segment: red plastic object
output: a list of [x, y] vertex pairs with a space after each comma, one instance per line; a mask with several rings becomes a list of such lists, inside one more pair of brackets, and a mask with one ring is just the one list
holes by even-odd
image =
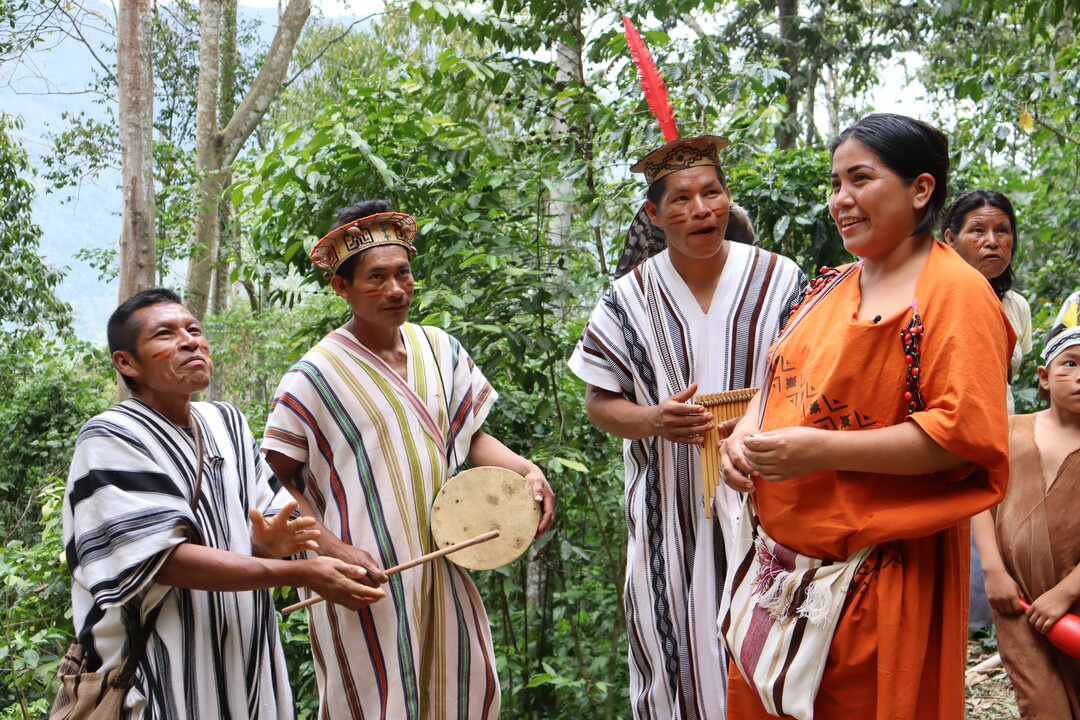
[[[1052, 626], [1045, 636], [1054, 646], [1071, 657], [1080, 659], [1080, 617], [1074, 614], [1066, 613]], [[1029, 608], [1029, 604], [1020, 598], [1020, 603], [1025, 611]]]

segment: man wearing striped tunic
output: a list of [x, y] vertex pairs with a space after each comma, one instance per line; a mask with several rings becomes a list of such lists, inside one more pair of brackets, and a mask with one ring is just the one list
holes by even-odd
[[[154, 623], [122, 717], [206, 720], [217, 718], [287, 719], [295, 716], [273, 603], [266, 587], [304, 585], [357, 609], [383, 595], [358, 581], [365, 569], [330, 558], [299, 561], [277, 559], [317, 545], [313, 518], [288, 519], [296, 505], [274, 480], [240, 412], [225, 403], [191, 402], [191, 395], [208, 387], [213, 366], [201, 327], [170, 290], [150, 290], [138, 294], [120, 306], [109, 320], [108, 337], [114, 363], [134, 396], [88, 421], [78, 436], [65, 495], [63, 522], [67, 561], [72, 574], [73, 621], [86, 659], [86, 671], [105, 673], [122, 666], [133, 643]], [[156, 621], [147, 617], [157, 607]]]
[[329, 272], [332, 289], [351, 304], [352, 319], [319, 342], [284, 376], [275, 395], [262, 446], [269, 462], [304, 510], [322, 521], [321, 551], [367, 568], [372, 583], [384, 583], [389, 599], [357, 612], [327, 602], [309, 609], [309, 627], [320, 693], [320, 719], [391, 718], [398, 720], [478, 720], [499, 717], [500, 691], [488, 619], [478, 591], [466, 572], [443, 557], [389, 578], [381, 571], [434, 550], [428, 512], [443, 482], [463, 462], [504, 467], [519, 472], [532, 484], [543, 511], [538, 534], [552, 524], [554, 498], [541, 470], [480, 429], [497, 395], [465, 350], [454, 338], [436, 328], [405, 323], [413, 293], [410, 256], [416, 221], [407, 215], [389, 212], [383, 201], [370, 201], [342, 210], [336, 227], [312, 249], [312, 260]]
[[[572, 371], [587, 383], [586, 406], [590, 419], [600, 428], [624, 438], [625, 484], [629, 545], [624, 595], [628, 626], [632, 708], [636, 718], [693, 720], [726, 716], [727, 658], [715, 627], [726, 568], [725, 548], [730, 546], [740, 507], [738, 495], [719, 482], [711, 519], [706, 518], [698, 447], [715, 421], [706, 408], [691, 401], [695, 395], [755, 387], [763, 375], [767, 353], [807, 280], [792, 261], [746, 244], [732, 242], [732, 207], [718, 152], [729, 144], [725, 137], [703, 136], [673, 141], [650, 153], [630, 170], [644, 173], [649, 186], [647, 202], [632, 224], [620, 270], [625, 273], [608, 288], [594, 311], [569, 362]], [[631, 257], [664, 245], [668, 247], [640, 263]]]

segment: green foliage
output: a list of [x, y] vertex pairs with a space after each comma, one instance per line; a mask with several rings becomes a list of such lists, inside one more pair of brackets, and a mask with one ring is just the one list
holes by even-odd
[[734, 162], [729, 166], [729, 182], [735, 200], [749, 209], [762, 246], [796, 261], [811, 276], [823, 266], [833, 267], [853, 259], [843, 247], [828, 209], [830, 157], [827, 151], [793, 150], [778, 150], [773, 152], [756, 154]]
[[25, 53], [36, 47], [42, 40], [42, 25], [44, 13], [29, 0], [0, 0], [0, 67], [7, 62], [17, 60]]
[[55, 297], [55, 289], [63, 277], [63, 273], [45, 262], [40, 253], [39, 245], [40, 229], [32, 222], [31, 205], [34, 193], [31, 181], [32, 171], [27, 153], [12, 135], [22, 128], [21, 120], [0, 112], [0, 305], [3, 309], [3, 323], [0, 327], [0, 351], [9, 352], [9, 344], [16, 342], [21, 334], [51, 329], [66, 331], [70, 325], [70, 307]]
[[210, 317], [204, 324], [216, 370], [208, 395], [235, 405], [243, 412], [256, 438], [261, 438], [275, 389], [287, 370], [311, 345], [328, 332], [344, 323], [348, 316], [347, 304], [328, 289], [324, 291], [304, 292], [293, 307], [272, 307], [262, 312], [253, 313], [241, 303], [235, 303], [221, 313]]
[[78, 429], [87, 419], [108, 406], [110, 396], [113, 392], [111, 365], [104, 353], [73, 341], [62, 344], [56, 341], [33, 337], [24, 339], [18, 348], [0, 355], [0, 435], [20, 440], [0, 445], [0, 527], [5, 528], [8, 538], [33, 540], [37, 531], [34, 525], [37, 515], [36, 498], [41, 477], [65, 474]]
[[0, 630], [2, 637], [0, 648], [0, 720], [28, 720], [45, 716], [57, 688], [55, 674], [60, 660], [72, 640], [69, 584], [62, 544], [61, 516], [64, 482], [59, 476], [44, 480], [45, 487], [36, 498], [41, 507], [40, 539], [36, 541], [16, 540], [7, 542], [0, 549]]

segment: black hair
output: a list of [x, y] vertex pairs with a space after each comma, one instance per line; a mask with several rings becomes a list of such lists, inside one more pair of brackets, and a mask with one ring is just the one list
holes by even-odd
[[[666, 187], [666, 182], [671, 173], [657, 179], [647, 187], [647, 200], [659, 207], [660, 200]], [[722, 187], [727, 188], [725, 175], [722, 168], [718, 165], [714, 165], [718, 179]]]
[[[110, 354], [121, 351], [137, 354], [137, 338], [141, 329], [131, 321], [133, 314], [143, 308], [160, 304], [183, 304], [179, 295], [170, 289], [156, 288], [142, 291], [132, 296], [118, 307], [109, 318], [107, 326], [107, 338]], [[136, 390], [136, 386], [131, 378], [121, 373], [122, 378], [129, 389]]]
[[[337, 211], [335, 222], [330, 229], [331, 232], [336, 229], [356, 220], [376, 214], [390, 211], [390, 206], [385, 200], [375, 199], [361, 201]], [[335, 274], [340, 276], [348, 282], [352, 282], [356, 267], [363, 250], [347, 258], [338, 268]]]
[[[1009, 220], [1012, 236], [1012, 248], [1014, 253], [1018, 243], [1017, 222], [1013, 206], [1005, 194], [989, 189], [979, 188], [963, 193], [957, 197], [945, 212], [942, 222], [942, 236], [947, 231], [951, 231], [955, 236], [959, 236], [968, 216], [972, 211], [985, 207], [993, 207], [1003, 212]], [[1003, 272], [989, 281], [999, 299], [1003, 298], [1006, 292], [1012, 288], [1015, 280], [1010, 261]]]
[[914, 236], [931, 235], [942, 214], [947, 193], [947, 178], [950, 165], [947, 135], [925, 122], [901, 115], [888, 113], [875, 113], [864, 117], [834, 138], [830, 144], [830, 152], [834, 153], [840, 144], [850, 139], [859, 141], [873, 152], [906, 183], [912, 183], [920, 174], [929, 173], [934, 179], [936, 184], [923, 217], [913, 232]]

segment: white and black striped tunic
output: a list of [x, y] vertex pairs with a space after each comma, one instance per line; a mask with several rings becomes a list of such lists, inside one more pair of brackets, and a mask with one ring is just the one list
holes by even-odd
[[149, 611], [160, 602], [162, 608], [127, 702], [127, 718], [208, 720], [215, 718], [285, 719], [295, 715], [272, 599], [268, 591], [212, 592], [185, 590], [156, 584], [153, 579], [174, 546], [186, 541], [243, 554], [252, 554], [249, 507], [271, 515], [288, 500], [262, 457], [244, 418], [236, 408], [222, 403], [192, 403], [192, 412], [204, 438], [203, 478], [197, 509], [190, 508], [196, 485], [195, 446], [189, 429], [182, 429], [136, 398], [115, 406], [87, 422], [80, 431], [68, 479], [63, 520], [67, 560], [72, 574], [73, 619], [77, 636], [85, 649], [89, 671], [105, 671], [121, 666]]
[[[631, 703], [638, 720], [691, 720], [724, 718], [726, 711], [727, 659], [715, 628], [725, 571], [725, 548], [730, 546], [740, 505], [738, 495], [720, 483], [714, 503], [717, 512], [710, 521], [705, 517], [699, 454], [693, 446], [669, 442], [660, 436], [624, 441], [626, 510], [629, 538], [624, 599], [628, 623]], [[700, 394], [756, 387], [763, 377], [768, 352], [807, 280], [793, 261], [749, 245], [733, 243], [707, 313], [703, 311], [664, 250], [612, 284], [595, 309], [568, 364], [573, 372], [589, 384], [620, 394], [638, 405], [653, 406], [696, 382]]]

